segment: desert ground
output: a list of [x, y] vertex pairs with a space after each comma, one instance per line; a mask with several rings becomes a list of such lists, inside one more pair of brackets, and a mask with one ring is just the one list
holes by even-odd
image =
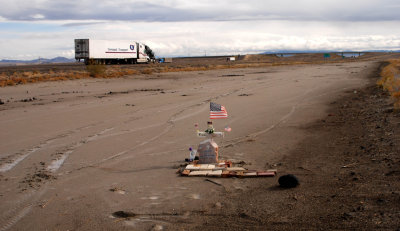
[[[400, 114], [391, 105], [388, 95], [376, 87], [379, 67], [388, 56], [372, 56], [361, 60], [294, 65], [282, 65], [180, 72], [138, 74], [110, 79], [97, 78], [33, 83], [0, 88], [0, 98], [4, 103], [0, 107], [0, 230], [322, 230], [395, 230], [400, 228], [399, 139]], [[245, 167], [251, 169], [277, 169], [279, 175], [269, 178], [221, 178], [181, 177], [176, 172], [189, 155], [189, 147], [196, 147], [203, 139], [196, 137], [195, 123], [205, 130], [209, 115], [209, 101], [224, 105], [228, 112], [229, 118], [213, 121], [217, 132], [228, 126], [233, 130], [215, 141], [220, 145], [220, 159], [243, 161]], [[278, 176], [288, 173], [296, 174], [300, 181], [300, 186], [290, 189], [278, 188]]]

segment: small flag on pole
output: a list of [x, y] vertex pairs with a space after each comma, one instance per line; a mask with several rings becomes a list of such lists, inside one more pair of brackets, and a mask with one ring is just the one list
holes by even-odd
[[220, 119], [227, 118], [228, 116], [227, 112], [224, 106], [211, 102], [210, 103], [210, 119]]

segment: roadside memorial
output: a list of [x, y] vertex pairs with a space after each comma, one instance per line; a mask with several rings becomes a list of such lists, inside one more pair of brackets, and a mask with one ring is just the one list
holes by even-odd
[[[240, 166], [236, 166], [231, 160], [219, 160], [219, 146], [213, 139], [219, 137], [224, 137], [226, 133], [215, 131], [213, 126], [213, 122], [209, 121], [207, 123], [207, 129], [203, 132], [198, 130], [199, 125], [196, 122], [195, 126], [197, 130], [196, 133], [198, 137], [206, 139], [198, 145], [197, 151], [190, 147], [189, 149], [190, 153], [185, 168], [179, 169], [178, 173], [182, 176], [196, 176], [219, 177], [271, 177], [275, 176], [277, 171], [276, 169], [264, 170], [250, 170]], [[228, 114], [224, 106], [211, 102], [210, 103], [210, 120], [217, 119], [223, 119], [228, 118]], [[224, 129], [225, 132], [231, 132], [232, 128], [227, 125]]]
[[209, 164], [218, 163], [218, 152], [219, 148], [217, 144], [213, 139], [215, 137], [223, 137], [225, 133], [221, 132], [215, 132], [211, 121], [210, 121], [206, 123], [208, 124], [208, 129], [204, 131], [206, 132], [201, 132], [197, 131], [198, 138], [199, 137], [206, 137], [207, 139], [200, 143], [198, 147], [197, 151], [199, 154], [199, 164]]

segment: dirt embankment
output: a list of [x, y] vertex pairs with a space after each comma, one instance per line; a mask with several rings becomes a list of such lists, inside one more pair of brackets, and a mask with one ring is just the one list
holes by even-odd
[[253, 186], [241, 194], [226, 193], [221, 213], [212, 215], [208, 214], [192, 217], [199, 226], [191, 227], [195, 230], [330, 230], [399, 230], [400, 223], [400, 112], [393, 109], [393, 105], [387, 93], [378, 88], [376, 84], [378, 71], [370, 77], [371, 84], [366, 88], [348, 92], [344, 98], [331, 103], [331, 109], [328, 117], [304, 128], [309, 136], [294, 150], [290, 156], [284, 158], [279, 166], [280, 174], [293, 173], [300, 179], [301, 185], [293, 189], [283, 189], [256, 181]]

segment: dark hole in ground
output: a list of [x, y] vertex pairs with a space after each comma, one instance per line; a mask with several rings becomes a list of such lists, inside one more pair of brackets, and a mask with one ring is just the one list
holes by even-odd
[[135, 213], [123, 211], [117, 211], [112, 214], [112, 215], [116, 217], [122, 218], [135, 217], [136, 215]]
[[221, 77], [235, 77], [240, 76], [244, 76], [246, 75], [236, 74], [230, 74], [226, 75], [221, 75]]

